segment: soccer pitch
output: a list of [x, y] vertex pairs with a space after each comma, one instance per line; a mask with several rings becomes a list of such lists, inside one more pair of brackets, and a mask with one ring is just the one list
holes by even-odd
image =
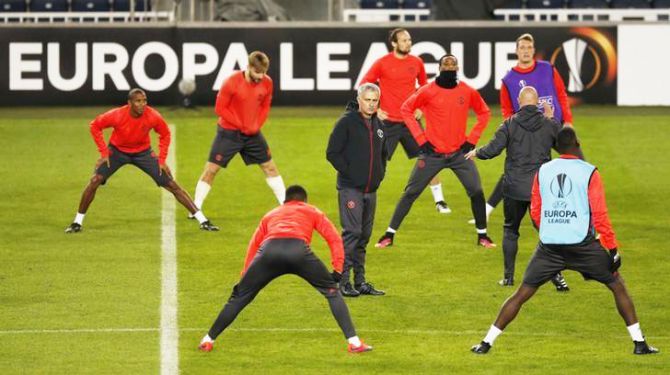
[[[502, 205], [493, 213], [488, 230], [499, 247], [492, 251], [476, 246], [468, 198], [450, 170], [440, 174], [452, 215], [437, 214], [428, 190], [417, 201], [389, 249], [376, 249], [371, 245], [384, 231], [413, 165], [399, 148], [390, 164], [380, 190], [374, 231], [367, 255], [367, 276], [388, 296], [346, 299], [360, 337], [376, 348], [372, 353], [348, 355], [345, 342], [323, 298], [299, 277], [285, 276], [272, 282], [219, 338], [212, 353], [198, 352], [197, 346], [238, 280], [248, 241], [260, 218], [277, 203], [257, 166], [245, 167], [238, 155], [217, 177], [203, 211], [222, 231], [202, 233], [180, 205], [176, 204], [177, 299], [179, 369], [183, 374], [224, 373], [575, 373], [667, 373], [670, 363], [670, 283], [670, 253], [663, 244], [669, 227], [670, 161], [663, 152], [669, 148], [670, 108], [575, 107], [575, 125], [587, 158], [602, 172], [611, 220], [620, 242], [623, 262], [621, 271], [636, 304], [641, 325], [650, 343], [662, 349], [659, 356], [632, 356], [633, 346], [608, 289], [594, 282], [584, 282], [579, 274], [567, 270], [565, 274], [572, 291], [559, 295], [550, 284], [542, 288], [497, 341], [488, 356], [475, 356], [468, 349], [482, 338], [511, 289], [496, 285], [502, 274]], [[88, 123], [106, 108], [0, 108], [0, 211], [0, 373], [158, 373], [161, 367], [161, 192], [145, 174], [130, 166], [121, 169], [97, 194], [79, 234], [66, 236], [62, 231], [70, 223], [98, 155], [88, 130]], [[325, 159], [326, 140], [342, 108], [274, 108], [263, 130], [286, 185], [301, 183], [309, 192], [309, 200], [338, 224], [335, 172]], [[215, 117], [210, 106], [193, 111], [158, 108], [175, 130], [177, 181], [192, 194], [208, 154], [215, 131]], [[527, 219], [522, 227], [516, 275], [518, 283], [538, 238]], [[502, 173], [503, 155], [491, 161], [477, 161], [487, 196]], [[478, 146], [488, 142], [500, 121], [499, 108], [491, 108], [494, 115]], [[331, 264], [325, 243], [315, 234], [313, 248], [326, 264]]]

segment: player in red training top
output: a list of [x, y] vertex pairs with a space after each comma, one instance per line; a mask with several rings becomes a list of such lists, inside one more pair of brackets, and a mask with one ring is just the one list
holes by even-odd
[[[553, 109], [554, 119], [566, 126], [572, 126], [573, 119], [564, 83], [557, 70], [546, 61], [535, 60], [534, 38], [531, 34], [525, 33], [517, 38], [516, 43], [517, 64], [503, 78], [499, 95], [503, 119], [507, 119], [520, 109], [517, 99], [519, 91], [526, 86], [534, 86], [540, 96], [538, 105], [542, 109], [545, 102]], [[487, 220], [491, 213], [503, 198], [503, 177], [502, 176], [486, 202]], [[474, 219], [469, 221], [474, 224]]]
[[[410, 54], [412, 42], [409, 32], [403, 28], [397, 28], [390, 31], [389, 36], [389, 41], [393, 48], [393, 51], [378, 59], [362, 79], [359, 85], [366, 83], [378, 83], [381, 89], [380, 109], [377, 116], [383, 121], [389, 161], [400, 141], [408, 158], [416, 158], [419, 154], [419, 147], [403, 120], [400, 109], [404, 101], [416, 92], [417, 86], [422, 87], [428, 82], [423, 62], [419, 57]], [[443, 196], [442, 186], [437, 175], [430, 183], [432, 195], [438, 212], [447, 214], [451, 212]], [[420, 118], [421, 112], [417, 110], [416, 115]]]
[[[335, 227], [325, 214], [312, 205], [307, 204], [307, 193], [300, 185], [289, 186], [285, 193], [286, 199], [284, 204], [272, 210], [263, 217], [249, 244], [241, 279], [234, 288], [231, 295], [207, 334], [201, 341], [198, 349], [208, 352], [212, 350], [214, 341], [234, 320], [237, 316], [270, 281], [285, 274], [294, 274], [304, 279], [320, 292], [328, 301], [332, 313], [348, 341], [348, 352], [357, 353], [372, 350], [371, 346], [364, 344], [357, 336], [346, 305], [340, 292], [338, 286], [343, 268], [344, 257], [343, 242]], [[325, 266], [310, 249], [313, 230], [318, 230], [330, 247], [333, 270], [330, 274]]]
[[[90, 124], [90, 131], [100, 153], [101, 157], [96, 163], [94, 175], [84, 190], [74, 222], [66, 228], [65, 233], [81, 232], [83, 220], [89, 206], [93, 200], [98, 187], [106, 183], [107, 179], [115, 173], [118, 169], [127, 164], [132, 164], [139, 168], [147, 174], [160, 186], [174, 194], [176, 198], [193, 216], [199, 220], [201, 229], [209, 231], [216, 231], [220, 228], [213, 225], [195, 205], [186, 191], [181, 188], [172, 177], [170, 169], [166, 163], [170, 141], [170, 130], [161, 115], [154, 109], [147, 105], [147, 97], [143, 90], [136, 88], [129, 92], [127, 105], [109, 111], [96, 117]], [[151, 129], [159, 134], [159, 156], [152, 151], [149, 133]], [[103, 129], [113, 127], [108, 146], [104, 142]]]
[[273, 93], [273, 83], [270, 77], [266, 74], [269, 67], [269, 58], [263, 52], [255, 51], [249, 55], [247, 69], [243, 71], [238, 71], [231, 75], [223, 84], [217, 96], [215, 108], [218, 118], [217, 133], [211, 147], [208, 161], [196, 186], [194, 202], [200, 209], [210, 190], [215, 177], [219, 170], [226, 167], [232, 158], [239, 153], [246, 165], [258, 164], [265, 175], [267, 183], [274, 193], [280, 205], [284, 200], [285, 187], [276, 165], [272, 159], [269, 147], [263, 135], [260, 130], [268, 117]]
[[[477, 244], [489, 248], [496, 246], [487, 235], [487, 226], [485, 214], [485, 200], [477, 167], [472, 160], [466, 160], [464, 156], [475, 147], [490, 118], [490, 110], [478, 92], [457, 78], [458, 62], [455, 56], [448, 54], [440, 58], [440, 75], [431, 83], [421, 88], [402, 105], [401, 111], [406, 124], [422, 150], [400, 200], [397, 205], [387, 231], [379, 240], [375, 247], [384, 248], [393, 244], [394, 235], [413, 204], [432, 178], [443, 169], [447, 168], [452, 170], [466, 190], [471, 202], [472, 213], [476, 220], [476, 227], [478, 235]], [[477, 122], [469, 133], [466, 132], [469, 108], [477, 114]], [[415, 109], [420, 109], [426, 117], [426, 127], [425, 132], [414, 117]]]

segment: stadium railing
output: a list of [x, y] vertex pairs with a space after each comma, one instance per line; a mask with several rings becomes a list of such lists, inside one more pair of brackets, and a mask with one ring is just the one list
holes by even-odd
[[567, 21], [610, 21], [614, 22], [625, 21], [666, 21], [670, 19], [670, 9], [604, 9], [600, 8], [578, 9], [567, 9], [563, 8], [555, 9], [548, 9], [498, 9], [494, 10], [494, 16], [500, 16], [505, 21], [533, 21], [537, 22], [552, 21], [562, 22]]
[[91, 22], [95, 23], [104, 22], [135, 22], [158, 21], [165, 21], [172, 22], [174, 19], [174, 12], [169, 11], [131, 12], [117, 12], [0, 12], [0, 23], [42, 23], [69, 22], [76, 23]]
[[342, 18], [344, 22], [386, 22], [390, 21], [411, 22], [415, 21], [418, 22], [430, 16], [430, 9], [343, 9], [343, 17]]

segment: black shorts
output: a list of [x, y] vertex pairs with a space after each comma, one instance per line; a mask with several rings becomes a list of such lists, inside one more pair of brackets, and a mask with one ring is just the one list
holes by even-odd
[[383, 127], [385, 138], [386, 146], [388, 153], [388, 160], [390, 160], [399, 142], [401, 143], [408, 158], [411, 159], [418, 156], [420, 148], [416, 141], [407, 127], [403, 122], [383, 121], [384, 127]]
[[137, 153], [126, 153], [121, 151], [111, 144], [108, 146], [109, 152], [109, 157], [110, 167], [105, 162], [95, 170], [96, 174], [103, 176], [104, 180], [101, 184], [105, 184], [108, 178], [112, 176], [117, 170], [126, 164], [133, 164], [151, 177], [158, 186], [165, 186], [173, 179], [166, 173], [162, 173], [159, 166], [158, 158], [151, 148], [145, 150]]
[[527, 267], [524, 277], [523, 283], [533, 287], [538, 287], [554, 277], [556, 273], [565, 269], [573, 270], [581, 273], [585, 280], [595, 280], [605, 284], [609, 284], [615, 281], [615, 277], [611, 271], [612, 261], [607, 251], [598, 241], [591, 241], [587, 243], [576, 245], [547, 245], [539, 243]]
[[217, 133], [211, 147], [209, 158], [209, 162], [217, 164], [225, 168], [236, 154], [240, 153], [246, 165], [255, 164], [261, 164], [271, 160], [271, 154], [267, 143], [261, 132], [251, 136], [242, 134], [240, 131], [227, 129], [217, 126]]

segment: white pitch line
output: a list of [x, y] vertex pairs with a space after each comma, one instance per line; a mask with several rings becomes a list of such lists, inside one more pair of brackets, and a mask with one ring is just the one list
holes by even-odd
[[[161, 291], [160, 343], [160, 375], [177, 375], [179, 371], [179, 362], [178, 343], [179, 333], [177, 315], [177, 258], [175, 212], [175, 197], [163, 188], [162, 198], [161, 263], [162, 284]], [[173, 177], [177, 177], [177, 166], [175, 161], [176, 147], [176, 128], [171, 124], [170, 128], [172, 139], [167, 159], [167, 164], [171, 170]]]

